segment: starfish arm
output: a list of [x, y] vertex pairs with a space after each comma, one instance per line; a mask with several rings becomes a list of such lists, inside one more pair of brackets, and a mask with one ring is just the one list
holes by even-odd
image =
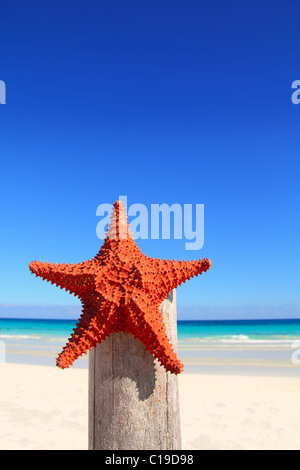
[[143, 301], [134, 302], [133, 312], [135, 312], [131, 318], [131, 333], [144, 344], [145, 348], [169, 371], [175, 374], [179, 374], [183, 369], [183, 365], [178, 358], [167, 335], [166, 327], [158, 307], [154, 305], [148, 305], [146, 314], [144, 307], [140, 308], [138, 302], [142, 307]]
[[80, 294], [87, 290], [91, 289], [94, 285], [94, 274], [96, 270], [92, 262], [88, 261], [74, 265], [65, 263], [58, 264], [56, 263], [43, 263], [40, 261], [34, 261], [29, 264], [30, 271], [37, 276], [43, 277], [41, 278], [65, 289], [71, 293], [80, 296]]
[[101, 310], [96, 315], [93, 307], [88, 305], [84, 306], [80, 319], [66, 345], [58, 356], [56, 362], [57, 366], [62, 369], [67, 368], [74, 363], [74, 361], [94, 347], [108, 336], [116, 329], [112, 319], [114, 312], [114, 308], [110, 302], [104, 302], [101, 307]]
[[203, 260], [183, 261], [153, 259], [150, 263], [152, 272], [156, 275], [154, 281], [161, 289], [161, 298], [164, 299], [169, 292], [176, 287], [192, 277], [202, 274], [202, 272], [206, 272], [212, 266], [211, 260], [204, 258]]

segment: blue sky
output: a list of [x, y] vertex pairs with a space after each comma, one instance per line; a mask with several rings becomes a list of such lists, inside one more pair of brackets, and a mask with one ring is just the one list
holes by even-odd
[[28, 263], [33, 260], [76, 263], [95, 256], [102, 243], [96, 236], [96, 207], [103, 202], [113, 203], [121, 195], [127, 195], [130, 204], [205, 204], [205, 244], [200, 251], [185, 251], [185, 240], [137, 240], [139, 246], [148, 256], [176, 259], [210, 258], [214, 265], [207, 274], [193, 279], [178, 289], [178, 306], [182, 318], [229, 318], [300, 317], [299, 274], [299, 241], [300, 107], [291, 103], [292, 82], [300, 79], [299, 1], [204, 2], [154, 1], [27, 1], [17, 0], [1, 4], [0, 57], [0, 79], [6, 83], [7, 105], [0, 105], [1, 219], [0, 315], [28, 315], [28, 305], [36, 312], [41, 304], [50, 316], [57, 306], [79, 308], [77, 299], [29, 274]]

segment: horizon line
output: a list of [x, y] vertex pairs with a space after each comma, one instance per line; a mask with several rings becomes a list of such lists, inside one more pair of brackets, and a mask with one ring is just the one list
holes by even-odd
[[[300, 322], [300, 317], [290, 317], [286, 318], [239, 318], [235, 319], [231, 318], [217, 319], [185, 319], [187, 320], [177, 318], [177, 322], [186, 322], [184, 321], [191, 322], [218, 322], [239, 321], [244, 322], [251, 321], [292, 321], [299, 320]], [[19, 320], [46, 321], [50, 320], [57, 321], [77, 321], [78, 319], [77, 317], [71, 318], [41, 318], [35, 317], [37, 318], [31, 317], [4, 317], [0, 316], [0, 320]]]

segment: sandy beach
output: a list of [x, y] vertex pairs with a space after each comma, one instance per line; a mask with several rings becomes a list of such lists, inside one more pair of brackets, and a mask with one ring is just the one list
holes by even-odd
[[[180, 406], [182, 430], [182, 447], [187, 450], [206, 449], [300, 449], [300, 410], [299, 381], [297, 377], [249, 376], [235, 375], [191, 374], [183, 372], [179, 377]], [[1, 383], [0, 388], [0, 449], [42, 449], [87, 449], [88, 413], [87, 403], [88, 389], [88, 369], [76, 369], [60, 370], [54, 367], [34, 365], [7, 364], [0, 364]]]

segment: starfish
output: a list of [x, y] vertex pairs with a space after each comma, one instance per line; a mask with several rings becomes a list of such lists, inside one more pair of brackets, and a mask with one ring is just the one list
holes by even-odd
[[114, 204], [110, 224], [103, 244], [99, 252], [93, 259], [76, 264], [31, 262], [28, 267], [35, 275], [65, 289], [79, 298], [83, 306], [82, 313], [68, 342], [56, 359], [57, 366], [63, 369], [69, 367], [79, 357], [102, 341], [112, 333], [121, 331], [131, 334], [143, 343], [145, 347], [168, 371], [178, 375], [183, 369], [183, 365], [179, 360], [167, 336], [166, 329], [159, 308], [162, 302], [173, 289], [192, 277], [207, 271], [211, 265], [211, 261], [207, 259], [196, 261], [175, 261], [150, 258], [143, 254], [136, 244], [129, 229], [125, 207], [120, 200]]

